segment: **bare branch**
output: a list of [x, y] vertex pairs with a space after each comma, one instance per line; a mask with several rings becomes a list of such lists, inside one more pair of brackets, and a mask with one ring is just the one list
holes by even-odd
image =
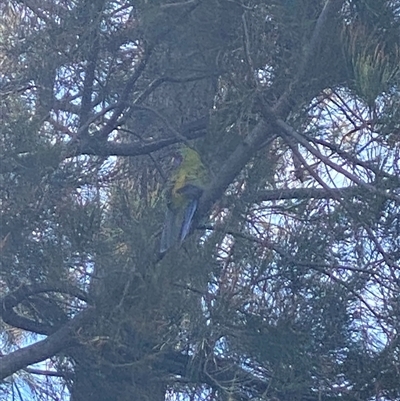
[[72, 346], [78, 344], [78, 340], [76, 336], [77, 331], [85, 324], [88, 322], [92, 315], [93, 310], [90, 308], [80, 313], [72, 319], [60, 329], [45, 339], [36, 343], [13, 352], [0, 358], [0, 381], [20, 370], [32, 364], [37, 363], [55, 355], [62, 350]]
[[43, 323], [32, 320], [26, 317], [22, 316], [15, 312], [13, 308], [25, 300], [34, 295], [42, 293], [56, 292], [70, 295], [87, 302], [88, 298], [87, 294], [75, 287], [70, 285], [53, 285], [43, 284], [41, 285], [21, 286], [15, 291], [0, 298], [0, 303], [1, 307], [0, 311], [0, 315], [4, 321], [9, 325], [40, 334], [48, 335], [54, 332], [58, 328]]

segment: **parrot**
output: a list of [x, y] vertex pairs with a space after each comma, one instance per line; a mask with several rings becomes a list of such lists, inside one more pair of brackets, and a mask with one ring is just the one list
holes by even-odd
[[199, 154], [193, 149], [184, 144], [179, 150], [178, 156], [175, 160], [178, 165], [171, 177], [169, 188], [167, 191], [167, 207], [164, 225], [161, 237], [160, 252], [163, 255], [169, 248], [178, 243], [181, 244], [190, 232], [191, 224], [195, 213], [197, 209], [199, 200], [202, 195], [207, 177], [206, 169], [202, 162]]

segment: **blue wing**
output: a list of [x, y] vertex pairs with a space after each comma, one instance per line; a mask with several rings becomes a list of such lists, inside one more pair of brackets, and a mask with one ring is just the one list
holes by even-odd
[[177, 192], [178, 199], [182, 198], [183, 202], [183, 205], [177, 205], [172, 202], [168, 205], [166, 212], [164, 225], [161, 237], [160, 248], [160, 254], [164, 253], [175, 244], [182, 243], [189, 234], [193, 218], [198, 206], [199, 200], [204, 189], [192, 184], [188, 184], [181, 188]]
[[198, 205], [198, 199], [192, 199], [188, 205], [187, 206], [185, 210], [181, 227], [180, 236], [180, 242], [182, 243], [186, 237], [189, 233], [190, 230], [193, 217], [197, 209]]

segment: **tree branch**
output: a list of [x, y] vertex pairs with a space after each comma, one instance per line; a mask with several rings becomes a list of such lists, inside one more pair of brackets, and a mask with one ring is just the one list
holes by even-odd
[[327, 0], [321, 12], [315, 25], [313, 33], [303, 55], [303, 59], [298, 70], [297, 76], [288, 88], [279, 99], [274, 108], [274, 111], [279, 118], [284, 118], [294, 106], [293, 98], [293, 94], [297, 93], [297, 90], [303, 85], [304, 77], [309, 70], [312, 70], [312, 65], [317, 59], [317, 54], [320, 47], [325, 36], [324, 34], [327, 30], [326, 25], [328, 21], [332, 20], [341, 8], [345, 0]]
[[[101, 2], [94, 2], [92, 5], [93, 9], [89, 9], [90, 2], [85, 11], [89, 14], [82, 17], [89, 23], [89, 36], [88, 40], [90, 44], [90, 48], [87, 60], [87, 64], [85, 69], [80, 112], [80, 126], [85, 125], [91, 111], [92, 95], [98, 56], [100, 49], [100, 37], [99, 26], [101, 22], [100, 14], [105, 3]], [[96, 20], [91, 27], [90, 21], [91, 17]], [[87, 135], [87, 129], [80, 134]]]
[[84, 154], [102, 156], [135, 156], [148, 154], [154, 152], [170, 145], [182, 142], [181, 136], [187, 139], [187, 140], [194, 139], [204, 136], [209, 122], [209, 117], [206, 116], [194, 121], [184, 124], [180, 130], [180, 136], [174, 136], [145, 144], [140, 143], [119, 143], [110, 141], [106, 142], [98, 141], [94, 138], [85, 144], [84, 143], [80, 149], [72, 149], [67, 153], [67, 157], [75, 156], [80, 154]]
[[328, 199], [347, 198], [359, 196], [365, 192], [362, 187], [356, 186], [348, 186], [350, 187], [334, 188], [329, 188], [329, 190], [322, 188], [299, 188], [287, 189], [269, 190], [259, 191], [255, 194], [252, 194], [252, 202], [272, 201], [290, 199]]
[[14, 307], [30, 297], [42, 293], [55, 292], [67, 294], [75, 297], [85, 302], [88, 302], [88, 296], [84, 292], [77, 288], [69, 285], [58, 285], [40, 284], [42, 285], [22, 286], [15, 291], [1, 298], [0, 299], [0, 306], [1, 304], [0, 315], [4, 322], [14, 327], [40, 334], [49, 335], [53, 333], [57, 328], [47, 324], [41, 323], [20, 315], [14, 311]]
[[288, 135], [294, 138], [312, 154], [320, 160], [326, 165], [330, 167], [340, 173], [345, 177], [355, 183], [359, 186], [364, 188], [369, 191], [386, 197], [397, 201], [398, 202], [400, 201], [399, 197], [382, 191], [378, 189], [374, 186], [370, 184], [365, 182], [339, 165], [330, 160], [330, 158], [324, 155], [317, 149], [312, 146], [303, 136], [298, 133], [289, 125], [282, 120], [278, 119], [277, 118], [276, 122], [279, 127], [282, 128], [286, 135]]
[[263, 144], [268, 140], [273, 140], [273, 125], [267, 123], [262, 119], [254, 128], [250, 134], [240, 143], [223, 166], [209, 187], [205, 190], [200, 202], [198, 213], [199, 216], [206, 214], [216, 200], [222, 197], [223, 194], [227, 188], [259, 148]]
[[13, 352], [0, 358], [0, 380], [2, 380], [18, 371], [30, 365], [44, 360], [55, 355], [62, 350], [72, 346], [78, 344], [78, 340], [75, 333], [85, 324], [86, 324], [92, 315], [93, 309], [89, 308], [77, 315], [61, 328], [54, 333], [43, 340]]
[[325, 22], [334, 16], [342, 6], [344, 0], [327, 0], [327, 1], [319, 17], [303, 59], [303, 63], [295, 80], [285, 93], [281, 97], [272, 109], [268, 107], [263, 107], [262, 110], [264, 119], [257, 124], [248, 136], [236, 149], [222, 167], [218, 175], [211, 184], [209, 188], [205, 191], [200, 203], [198, 214], [200, 216], [206, 214], [216, 200], [220, 198], [228, 186], [260, 147], [267, 141], [272, 141], [274, 129], [280, 131], [280, 127], [277, 126], [277, 118], [285, 119], [293, 108], [296, 102], [289, 101], [295, 90], [301, 83], [304, 74], [310, 66], [323, 38], [322, 31], [323, 31]]

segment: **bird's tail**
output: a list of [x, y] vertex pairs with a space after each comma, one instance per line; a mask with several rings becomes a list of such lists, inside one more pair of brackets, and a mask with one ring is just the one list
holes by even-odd
[[163, 254], [178, 240], [180, 231], [180, 227], [177, 223], [178, 218], [176, 210], [172, 210], [169, 208], [167, 208], [165, 218], [163, 229], [161, 237], [160, 248], [160, 253]]

